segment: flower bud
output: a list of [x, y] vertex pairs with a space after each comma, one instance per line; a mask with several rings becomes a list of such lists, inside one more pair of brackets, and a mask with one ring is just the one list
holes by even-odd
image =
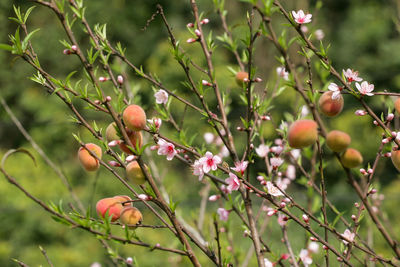
[[186, 42], [189, 43], [193, 43], [197, 41], [197, 39], [193, 38], [189, 38], [189, 40], [188, 38]]
[[195, 32], [196, 36], [200, 37], [201, 35], [201, 34], [200, 30], [196, 29]]
[[76, 52], [78, 49], [76, 45], [72, 45], [71, 48], [72, 51]]
[[124, 79], [122, 75], [118, 75], [117, 77], [117, 81], [119, 84], [123, 84], [124, 83]]
[[309, 223], [309, 218], [305, 213], [304, 215], [303, 213], [302, 218], [304, 221], [304, 222]]
[[208, 199], [208, 200], [213, 202], [216, 201], [222, 197], [219, 195], [211, 195]]
[[202, 20], [201, 19], [200, 24], [204, 25], [209, 23], [209, 20], [210, 19], [206, 18]]
[[389, 113], [387, 116], [386, 120], [389, 122], [393, 120], [394, 116], [394, 114], [393, 113]]
[[194, 27], [194, 23], [188, 23], [186, 26], [189, 28], [193, 28]]

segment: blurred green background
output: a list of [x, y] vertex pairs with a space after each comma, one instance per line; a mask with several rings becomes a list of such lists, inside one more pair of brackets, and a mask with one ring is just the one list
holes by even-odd
[[[324, 45], [331, 43], [329, 54], [336, 69], [354, 68], [359, 71], [361, 77], [376, 85], [374, 90], [400, 92], [400, 52], [399, 23], [400, 5], [398, 1], [355, 0], [302, 1], [285, 1], [284, 5], [289, 10], [302, 8], [313, 13], [313, 23], [308, 26], [309, 33], [319, 28], [325, 32]], [[70, 111], [62, 102], [28, 79], [35, 72], [26, 63], [4, 52], [0, 52], [0, 92], [18, 118], [34, 139], [67, 176], [75, 191], [87, 208], [93, 208], [97, 200], [105, 197], [130, 193], [111, 174], [102, 169], [97, 174], [89, 174], [82, 170], [76, 158], [77, 144], [71, 133], [79, 133], [85, 142], [95, 142], [88, 132], [69, 121]], [[119, 41], [126, 47], [128, 58], [138, 66], [143, 65], [147, 72], [155, 73], [167, 87], [199, 104], [182, 84], [186, 77], [171, 54], [168, 37], [159, 17], [152, 21], [146, 30], [142, 29], [155, 11], [157, 2], [161, 4], [176, 36], [198, 65], [205, 65], [199, 46], [185, 44], [185, 40], [191, 36], [185, 25], [193, 20], [189, 1], [148, 0], [134, 1], [119, 0], [109, 1], [85, 1], [87, 18], [90, 24], [107, 23], [108, 37], [113, 44]], [[16, 266], [10, 258], [16, 258], [32, 266], [47, 265], [37, 246], [44, 247], [55, 266], [89, 266], [96, 261], [106, 266], [113, 266], [100, 242], [88, 233], [78, 229], [70, 229], [52, 220], [48, 214], [3, 179], [0, 179], [0, 266]], [[7, 170], [34, 195], [45, 201], [62, 202], [67, 210], [67, 203], [72, 201], [68, 192], [54, 172], [39, 156], [14, 125], [4, 110], [0, 107], [0, 154], [12, 148], [24, 147], [34, 154], [39, 164], [36, 168], [26, 155], [15, 155], [7, 160]], [[34, 46], [45, 69], [53, 75], [63, 80], [71, 71], [82, 69], [76, 57], [62, 55], [63, 46], [58, 41], [66, 38], [55, 15], [43, 7], [36, 7], [28, 22], [28, 29], [42, 28], [33, 39]], [[153, 153], [153, 157], [168, 192], [179, 203], [178, 211], [191, 226], [197, 220], [200, 197], [199, 192], [203, 187], [191, 173], [190, 169], [175, 161], [169, 162]], [[348, 132], [352, 138], [352, 146], [360, 150], [364, 158], [364, 168], [374, 160], [380, 143], [381, 131], [374, 126], [370, 118], [354, 116], [354, 111], [361, 106], [347, 94], [343, 114], [334, 118], [324, 118], [329, 129], [339, 129]], [[239, 117], [246, 113], [239, 96], [240, 91], [227, 67], [238, 69], [233, 56], [217, 41], [218, 47], [213, 55], [218, 83], [231, 98], [230, 119], [232, 130], [241, 125]], [[400, 199], [398, 174], [388, 158], [379, 162], [376, 178], [381, 182], [379, 192], [385, 195], [382, 211], [383, 218], [392, 222], [390, 230], [400, 239], [400, 226], [396, 223], [400, 218], [396, 209]], [[350, 221], [354, 203], [358, 199], [346, 182], [345, 175], [329, 150], [325, 149], [327, 160], [325, 172], [328, 183], [328, 196]], [[164, 252], [150, 252], [146, 249], [129, 246], [125, 247], [110, 243], [124, 257], [136, 257], [139, 266], [181, 266], [189, 264], [187, 260]], [[270, 42], [264, 38], [256, 43], [257, 75], [265, 81], [257, 88], [272, 88], [276, 82], [277, 52]], [[129, 83], [134, 93], [134, 102], [142, 105], [150, 118], [156, 114], [152, 87], [115, 60], [113, 67], [116, 72], [125, 71], [129, 77]], [[8, 43], [8, 34], [15, 31], [17, 25], [6, 18], [13, 16], [13, 4], [25, 10], [33, 4], [28, 1], [1, 0], [0, 5], [0, 42]], [[246, 38], [246, 12], [251, 10], [249, 6], [238, 1], [227, 1], [228, 21], [236, 38]], [[194, 112], [188, 111], [184, 124], [188, 138], [196, 134], [195, 144], [217, 153], [216, 147], [204, 145], [203, 134], [213, 129]], [[295, 113], [301, 106], [291, 89], [287, 89], [275, 101], [271, 114], [276, 122], [285, 119], [284, 113]], [[165, 230], [138, 229], [138, 236], [153, 244], [178, 245]], [[217, 35], [222, 33], [221, 23], [213, 8], [212, 0], [200, 0], [199, 8], [211, 22], [204, 28]], [[264, 238], [275, 251], [285, 253], [278, 226], [268, 226]], [[393, 107], [393, 97], [375, 97], [366, 99], [378, 115]], [[80, 101], [74, 101], [91, 123], [94, 119], [104, 129], [111, 120], [88, 109]], [[363, 222], [361, 233], [373, 228], [375, 249], [387, 257], [391, 252], [374, 228]], [[296, 252], [304, 246], [305, 236], [293, 223], [288, 232]], [[289, 190], [300, 202], [306, 203], [307, 188], [299, 184], [292, 184]], [[212, 215], [219, 206], [215, 203], [209, 203], [205, 227], [206, 239], [211, 235]], [[235, 241], [242, 239], [243, 230], [238, 223], [229, 223], [228, 227]], [[237, 255], [242, 262], [251, 242], [236, 242]], [[277, 136], [271, 123], [263, 125], [265, 140], [272, 142]], [[82, 32], [78, 24], [73, 27], [82, 46], [88, 48], [88, 39]], [[173, 100], [172, 112], [180, 122], [184, 107]], [[172, 127], [164, 122], [161, 132], [172, 138], [177, 137]], [[284, 20], [277, 16], [272, 25], [278, 31], [286, 28]], [[323, 89], [331, 79], [323, 80], [316, 78], [314, 85]], [[158, 223], [149, 212], [144, 211], [145, 223]], [[245, 134], [235, 133], [236, 143], [240, 150]], [[257, 159], [254, 174], [264, 171], [262, 161]], [[292, 55], [301, 70], [302, 60], [293, 48]], [[216, 102], [208, 91], [211, 109], [215, 111]], [[222, 242], [225, 256], [231, 254], [226, 250], [229, 245], [226, 239]], [[397, 115], [394, 123], [398, 129], [399, 123]], [[147, 142], [152, 142], [150, 135], [145, 135]], [[314, 9], [317, 4], [323, 4], [319, 10]], [[288, 39], [295, 34], [288, 30]], [[196, 79], [201, 80], [203, 76], [195, 74]], [[272, 259], [278, 255], [266, 255]], [[205, 258], [197, 251], [204, 263]]]

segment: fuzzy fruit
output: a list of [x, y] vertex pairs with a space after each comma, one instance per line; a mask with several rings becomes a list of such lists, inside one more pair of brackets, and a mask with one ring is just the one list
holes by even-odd
[[398, 98], [397, 99], [394, 104], [395, 108], [395, 109], [399, 115], [400, 113], [400, 97]]
[[324, 93], [323, 93], [319, 100], [319, 108], [322, 113], [327, 116], [332, 117], [338, 115], [342, 110], [344, 105], [344, 101], [342, 96], [340, 93], [338, 98], [336, 99], [332, 99], [332, 95], [333, 93], [332, 91], [328, 91]]
[[130, 105], [124, 110], [123, 115], [123, 120], [128, 128], [134, 131], [139, 131], [144, 129], [146, 125], [146, 115], [144, 111], [140, 106], [136, 105]]
[[133, 226], [139, 223], [141, 223], [143, 217], [140, 211], [135, 207], [125, 207], [122, 211], [120, 217], [120, 222], [125, 225]]
[[336, 152], [340, 152], [344, 151], [350, 144], [351, 142], [351, 138], [347, 133], [340, 131], [336, 130], [332, 130], [334, 131], [329, 132], [326, 138], [327, 145], [332, 151]]
[[[145, 177], [137, 161], [133, 161], [129, 163], [126, 168], [126, 174], [128, 178], [129, 179], [135, 184], [140, 185], [145, 183], [146, 181]], [[147, 169], [147, 167], [145, 164], [145, 168]]]
[[345, 166], [347, 168], [354, 168], [358, 166], [363, 163], [363, 158], [359, 151], [355, 149], [351, 148], [348, 148], [343, 154], [341, 157], [341, 161], [344, 167]]
[[116, 127], [117, 127], [115, 122], [111, 123], [110, 123], [106, 129], [106, 140], [109, 142], [116, 140], [119, 140], [120, 138], [117, 133]]
[[[136, 145], [138, 142], [138, 146], [141, 147], [143, 142], [143, 136], [141, 132], [139, 131], [134, 131], [127, 129], [127, 133], [130, 140], [134, 148], [136, 149]], [[133, 154], [129, 148], [123, 143], [119, 144], [119, 146], [122, 151], [128, 154]]]
[[391, 159], [393, 164], [399, 172], [400, 170], [400, 150], [393, 150], [391, 153]]
[[[127, 206], [131, 206], [132, 204], [132, 202], [126, 202], [128, 201], [132, 201], [132, 200], [129, 196], [123, 195], [118, 195], [120, 196], [116, 196], [112, 198], [118, 201], [118, 203], [121, 203], [124, 207]], [[125, 202], [127, 203], [124, 203]]]
[[300, 120], [293, 122], [289, 129], [288, 134], [288, 141], [290, 146], [294, 148], [302, 148], [306, 147], [315, 143], [318, 137], [318, 131], [317, 129], [318, 127], [316, 122], [312, 120]]
[[113, 221], [117, 220], [120, 216], [121, 212], [124, 208], [122, 204], [121, 205], [121, 200], [117, 198], [106, 198], [99, 200], [96, 205], [96, 209], [97, 213], [100, 217], [104, 218], [108, 210], [108, 215], [112, 217], [111, 221]]
[[249, 76], [247, 72], [241, 71], [237, 73], [235, 79], [236, 79], [236, 83], [240, 86], [243, 87], [244, 81], [244, 80], [249, 78]]
[[97, 157], [101, 159], [102, 155], [102, 151], [100, 147], [95, 144], [91, 143], [89, 143], [85, 145], [86, 149], [84, 147], [80, 147], [78, 151], [78, 158], [83, 168], [88, 171], [96, 171], [99, 167], [100, 166], [99, 161], [88, 152], [88, 150], [92, 151]]

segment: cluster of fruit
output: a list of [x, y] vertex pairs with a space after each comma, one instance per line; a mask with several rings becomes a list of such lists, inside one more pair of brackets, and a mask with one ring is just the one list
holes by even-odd
[[97, 214], [103, 218], [105, 218], [107, 214], [111, 217], [111, 221], [113, 222], [119, 219], [120, 223], [129, 227], [134, 227], [142, 222], [142, 214], [137, 208], [132, 206], [132, 199], [128, 196], [116, 196], [111, 198], [103, 198], [97, 202], [96, 207]]

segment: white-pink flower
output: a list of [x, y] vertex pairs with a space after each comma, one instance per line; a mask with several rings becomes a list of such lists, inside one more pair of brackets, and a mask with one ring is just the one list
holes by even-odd
[[205, 132], [203, 136], [207, 144], [211, 144], [214, 140], [215, 138], [214, 134], [210, 132]]
[[340, 95], [342, 88], [340, 87], [335, 83], [330, 83], [328, 87], [329, 90], [333, 92], [332, 97], [331, 97], [333, 100], [341, 98], [340, 97]]
[[264, 266], [267, 267], [273, 267], [274, 266], [273, 263], [266, 258], [264, 258]]
[[343, 74], [346, 78], [349, 83], [350, 83], [354, 81], [359, 82], [363, 80], [362, 78], [358, 76], [358, 71], [354, 71], [354, 70], [348, 68], [347, 70], [343, 70]]
[[318, 253], [319, 249], [319, 244], [316, 242], [310, 242], [308, 245], [307, 250], [308, 248], [309, 252], [316, 253]]
[[296, 23], [301, 24], [309, 23], [311, 22], [312, 14], [305, 14], [303, 10], [296, 11], [298, 12], [292, 11], [292, 13], [293, 17], [296, 22]]
[[287, 81], [288, 79], [289, 81], [289, 74], [284, 67], [278, 67], [276, 70], [277, 73], [279, 77], [280, 77]]
[[223, 208], [218, 208], [217, 212], [221, 221], [226, 221], [228, 220], [229, 212], [229, 211]]
[[240, 187], [240, 181], [236, 175], [232, 173], [229, 173], [229, 178], [225, 179], [225, 182], [228, 183], [228, 187], [227, 188], [230, 192], [235, 191], [237, 191]]
[[325, 36], [325, 35], [322, 29], [317, 29], [315, 32], [316, 39], [318, 40], [322, 40]]
[[281, 158], [277, 157], [273, 157], [270, 159], [270, 163], [273, 169], [276, 169], [285, 161]]
[[283, 194], [280, 189], [274, 186], [272, 182], [268, 181], [267, 181], [266, 185], [267, 189], [267, 191], [270, 195], [275, 196], [283, 196]]
[[200, 160], [196, 160], [192, 166], [193, 168], [193, 174], [199, 177], [199, 181], [201, 181], [204, 176], [203, 165], [203, 164], [198, 161]]
[[172, 160], [177, 153], [176, 149], [175, 151], [175, 146], [171, 143], [164, 141], [166, 140], [160, 139], [159, 138], [158, 144], [159, 146], [158, 151], [158, 155], [165, 155], [167, 156], [167, 160]]
[[358, 83], [356, 83], [356, 86], [358, 90], [362, 95], [373, 96], [373, 93], [370, 93], [374, 90], [374, 86], [373, 84], [369, 84], [367, 81], [363, 81], [361, 84], [361, 85]]
[[308, 250], [306, 249], [302, 249], [300, 252], [299, 256], [301, 260], [302, 261], [304, 266], [307, 267], [312, 264], [312, 259], [310, 255]]
[[210, 196], [209, 196], [208, 200], [212, 202], [216, 201], [222, 197], [219, 195], [212, 195]]
[[[346, 229], [343, 234], [342, 236], [346, 238], [348, 240], [352, 242], [354, 241], [355, 233], [353, 233], [348, 229]], [[349, 243], [345, 240], [342, 240], [342, 242], [346, 245]]]
[[244, 172], [246, 169], [248, 165], [248, 161], [242, 161], [238, 162], [235, 162], [235, 167], [231, 167], [231, 169], [241, 174], [242, 176], [244, 173]]
[[285, 226], [287, 223], [287, 217], [283, 214], [279, 213], [278, 215], [278, 219], [277, 220], [279, 225], [281, 226]]
[[211, 152], [207, 151], [204, 157], [200, 158], [199, 161], [203, 166], [203, 169], [204, 173], [208, 173], [211, 170], [215, 171], [217, 169], [217, 165], [221, 163], [222, 161], [220, 157], [216, 155], [214, 156]]
[[154, 96], [156, 99], [156, 103], [159, 104], [166, 104], [168, 100], [168, 94], [165, 90], [161, 89], [155, 93]]
[[255, 149], [258, 156], [262, 158], [266, 157], [269, 151], [269, 147], [267, 145], [261, 144], [260, 143], [259, 147], [258, 147]]
[[155, 129], [159, 129], [162, 123], [162, 122], [161, 118], [154, 118], [146, 120], [149, 121], [147, 122], [152, 124], [157, 128]]
[[296, 167], [293, 165], [288, 165], [286, 172], [286, 177], [290, 179], [290, 180], [294, 180], [296, 177]]

